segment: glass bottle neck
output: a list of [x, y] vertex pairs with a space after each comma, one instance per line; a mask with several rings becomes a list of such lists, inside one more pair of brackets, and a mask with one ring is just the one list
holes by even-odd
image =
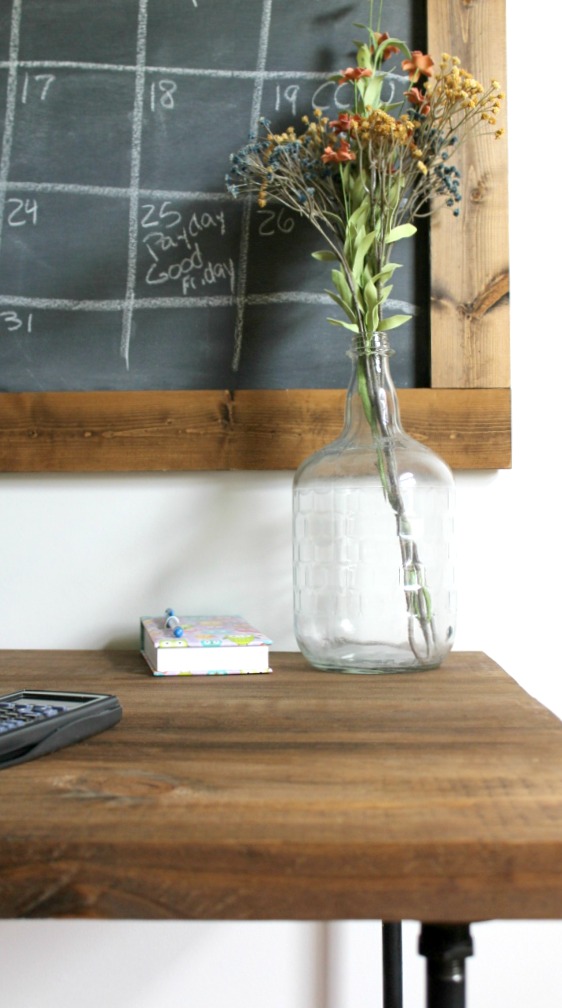
[[389, 359], [392, 353], [386, 335], [382, 333], [372, 333], [365, 339], [361, 338], [352, 347], [349, 354], [352, 361], [352, 372], [346, 401], [345, 434], [368, 438], [395, 436], [403, 433], [396, 390], [391, 375]]

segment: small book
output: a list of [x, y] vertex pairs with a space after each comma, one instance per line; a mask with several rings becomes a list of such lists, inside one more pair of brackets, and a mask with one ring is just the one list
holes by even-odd
[[240, 616], [178, 616], [174, 620], [174, 627], [167, 626], [167, 616], [141, 618], [141, 651], [154, 675], [217, 675], [263, 673], [269, 672], [269, 648], [272, 641], [249, 624]]

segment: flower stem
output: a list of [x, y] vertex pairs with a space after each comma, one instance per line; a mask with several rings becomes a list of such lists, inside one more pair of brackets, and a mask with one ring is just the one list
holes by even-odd
[[[391, 418], [394, 414], [394, 408], [389, 409], [388, 394], [381, 366], [381, 354], [374, 350], [360, 350], [358, 360], [358, 389], [366, 416], [377, 444], [377, 466], [385, 495], [394, 513], [400, 550], [408, 625], [408, 638], [411, 649], [418, 660], [427, 661], [436, 643], [436, 636], [430, 590], [427, 584], [425, 568], [420, 557], [418, 546], [413, 536], [400, 487], [395, 445], [395, 433], [391, 426]], [[425, 654], [421, 653], [415, 635], [416, 624], [422, 630], [425, 646]], [[366, 346], [367, 334], [363, 334], [363, 346]]]

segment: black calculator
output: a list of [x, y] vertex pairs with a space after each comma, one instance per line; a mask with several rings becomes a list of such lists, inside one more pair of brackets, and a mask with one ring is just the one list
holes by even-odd
[[0, 769], [38, 757], [102, 731], [117, 723], [122, 718], [122, 707], [114, 695], [36, 690], [22, 690], [0, 697]]

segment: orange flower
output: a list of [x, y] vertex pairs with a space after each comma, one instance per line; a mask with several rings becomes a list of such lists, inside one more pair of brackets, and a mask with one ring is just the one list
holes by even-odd
[[337, 120], [330, 121], [329, 125], [336, 133], [348, 132], [352, 129], [354, 124], [357, 125], [362, 121], [362, 117], [356, 114], [344, 113], [340, 113]]
[[[390, 45], [384, 49], [382, 56], [383, 61], [387, 60], [390, 56], [400, 51], [398, 47], [394, 45]], [[374, 32], [374, 36], [377, 44], [377, 49], [380, 45], [380, 44], [390, 38], [389, 34], [385, 32], [385, 33]]]
[[407, 71], [412, 83], [416, 83], [419, 80], [421, 73], [428, 77], [433, 75], [434, 62], [431, 56], [424, 54], [418, 50], [414, 50], [411, 54], [411, 60], [404, 60], [402, 63], [402, 69]]
[[417, 105], [421, 115], [427, 115], [430, 110], [430, 103], [426, 95], [420, 91], [419, 87], [412, 87], [411, 89], [404, 93], [408, 101], [413, 105]]
[[344, 83], [347, 81], [355, 81], [361, 78], [372, 76], [372, 72], [370, 69], [357, 67], [349, 67], [341, 72], [340, 70], [341, 76], [338, 83]]
[[355, 160], [357, 155], [350, 149], [349, 144], [346, 140], [342, 139], [339, 147], [336, 151], [330, 146], [326, 147], [321, 157], [322, 161], [327, 164], [330, 163], [345, 162]]

